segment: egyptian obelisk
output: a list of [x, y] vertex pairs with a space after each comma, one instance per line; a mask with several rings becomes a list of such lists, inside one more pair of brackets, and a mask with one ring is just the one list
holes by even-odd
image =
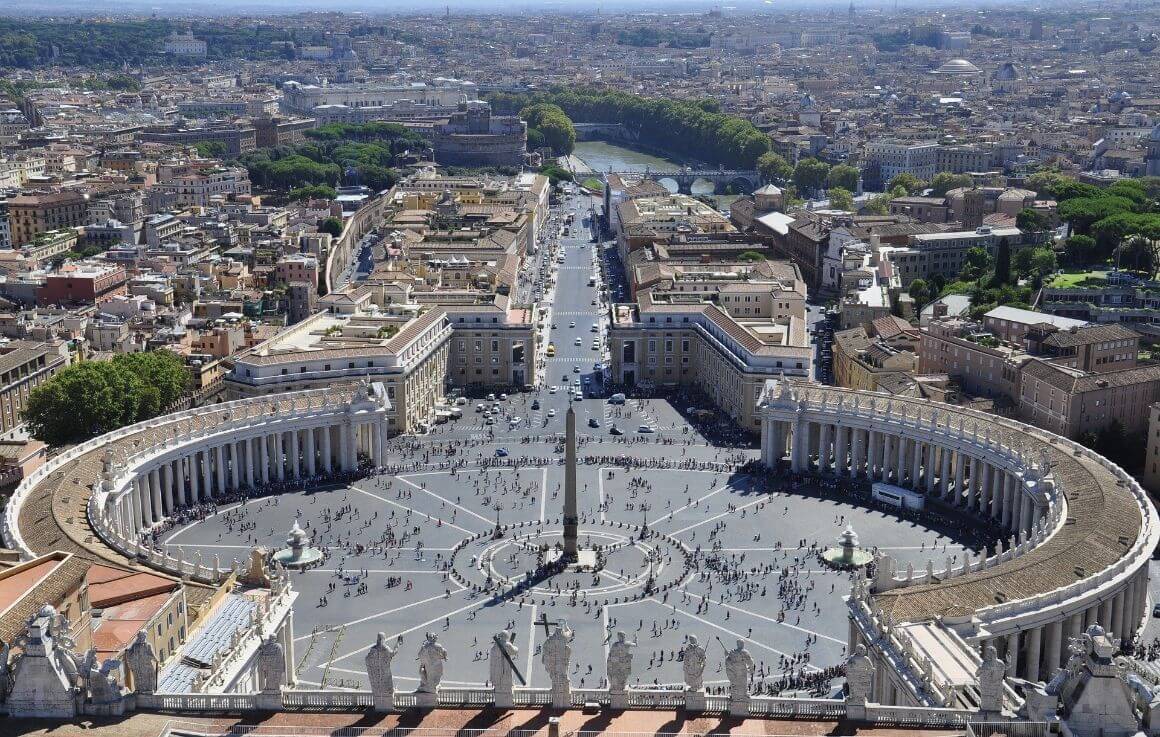
[[566, 417], [565, 478], [563, 524], [563, 559], [568, 562], [575, 562], [578, 557], [578, 539], [577, 486], [576, 476], [577, 453], [576, 414], [570, 402]]

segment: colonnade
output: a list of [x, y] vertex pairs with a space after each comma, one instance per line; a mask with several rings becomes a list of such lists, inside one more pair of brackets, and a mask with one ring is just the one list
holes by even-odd
[[762, 435], [762, 462], [774, 468], [788, 456], [792, 471], [840, 475], [886, 483], [910, 489], [983, 517], [988, 517], [1016, 535], [1030, 532], [1047, 511], [1047, 498], [1028, 489], [1022, 471], [983, 457], [978, 448], [966, 449], [880, 430], [802, 418], [786, 421], [766, 417]]
[[[1034, 681], [1049, 679], [1069, 658], [1069, 642], [1096, 623], [1125, 642], [1131, 642], [1148, 611], [1148, 557], [1157, 539], [1156, 512], [1137, 483], [1126, 472], [1065, 439], [1045, 437], [1035, 428], [928, 403], [880, 398], [849, 390], [811, 386], [798, 389], [782, 379], [762, 402], [761, 459], [771, 469], [787, 464], [795, 472], [842, 476], [892, 484], [1001, 527], [1017, 545], [985, 561], [981, 559], [945, 575], [928, 573], [920, 581], [928, 586], [955, 586], [958, 580], [987, 569], [985, 589], [995, 589], [994, 612], [984, 606], [962, 623], [946, 624], [957, 633], [946, 642], [968, 642], [978, 655], [992, 644], [1011, 675]], [[1104, 494], [1127, 494], [1141, 515], [1138, 528], [1129, 520], [1109, 519], [1109, 525], [1122, 527], [1123, 559], [1091, 570], [1078, 565], [1051, 579], [1028, 580], [1026, 569], [1013, 561], [1030, 554], [1085, 512], [1085, 501], [1098, 498], [1090, 492], [1072, 499], [1057, 484], [1057, 462], [1066, 465], [1069, 483], [1101, 489]], [[852, 617], [851, 646], [883, 641], [881, 631], [860, 632]], [[865, 606], [894, 585], [878, 573], [872, 592], [867, 585]], [[1009, 581], [997, 578], [1008, 565], [1021, 567]], [[891, 703], [891, 694], [879, 693], [884, 703]], [[1105, 506], [1088, 502], [1095, 514]], [[1081, 468], [1073, 457], [1087, 455]], [[937, 591], [914, 594], [938, 598]], [[1046, 575], [1052, 563], [1041, 560]], [[879, 678], [884, 690], [891, 679]], [[955, 600], [948, 588], [947, 601]]]
[[172, 515], [175, 510], [211, 501], [223, 495], [286, 481], [357, 470], [359, 453], [364, 453], [376, 467], [383, 464], [388, 431], [382, 416], [374, 414], [375, 420], [363, 422], [340, 421], [309, 427], [283, 427], [242, 438], [227, 434], [183, 447], [141, 465], [124, 494], [108, 496], [105, 512], [123, 538], [133, 539], [139, 529], [149, 527]]

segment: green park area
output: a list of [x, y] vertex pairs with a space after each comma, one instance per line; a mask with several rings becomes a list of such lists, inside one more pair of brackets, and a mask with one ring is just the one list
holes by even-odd
[[1082, 270], [1084, 271], [1066, 272], [1054, 275], [1047, 286], [1054, 288], [1070, 288], [1103, 286], [1106, 282], [1107, 271]]

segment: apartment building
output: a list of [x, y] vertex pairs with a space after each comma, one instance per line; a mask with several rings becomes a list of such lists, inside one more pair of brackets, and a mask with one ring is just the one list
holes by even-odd
[[1160, 365], [1145, 365], [1125, 370], [1099, 373], [1086, 372], [1034, 357], [1022, 367], [1018, 401], [1019, 419], [1067, 437], [1075, 439], [1087, 433], [1097, 433], [1115, 421], [1119, 422], [1129, 434], [1146, 432], [1149, 422], [1150, 408], [1160, 397]]
[[963, 269], [968, 251], [973, 248], [983, 248], [993, 257], [1001, 240], [1006, 238], [1012, 251], [1024, 246], [1027, 242], [1019, 228], [993, 228], [989, 226], [980, 226], [976, 230], [923, 233], [910, 236], [910, 246], [890, 249], [886, 252], [904, 288], [916, 279], [928, 279], [937, 273], [948, 279], [954, 279]]
[[56, 193], [24, 194], [8, 199], [8, 209], [12, 243], [16, 246], [25, 245], [37, 236], [48, 231], [77, 227], [85, 224], [86, 218], [87, 196], [78, 192], [60, 192]]
[[918, 372], [926, 374], [945, 374], [957, 382], [965, 393], [1006, 403], [1014, 402], [1018, 391], [1020, 365], [1028, 359], [1025, 352], [1009, 343], [1001, 341], [977, 323], [959, 318], [945, 318], [932, 321], [920, 337]]
[[37, 289], [37, 303], [42, 306], [80, 304], [100, 304], [111, 299], [115, 296], [127, 294], [127, 273], [122, 267], [95, 261], [91, 262], [67, 262], [56, 271], [46, 274], [43, 282]]
[[902, 173], [909, 173], [924, 181], [930, 181], [938, 171], [938, 144], [931, 142], [909, 142], [889, 140], [880, 140], [867, 143], [864, 150], [866, 160], [869, 165], [878, 167], [880, 180], [887, 184], [892, 178]]
[[13, 439], [20, 435], [24, 424], [22, 413], [31, 391], [46, 381], [67, 365], [69, 360], [67, 348], [64, 343], [55, 343], [18, 340], [9, 343], [0, 350], [0, 439]]

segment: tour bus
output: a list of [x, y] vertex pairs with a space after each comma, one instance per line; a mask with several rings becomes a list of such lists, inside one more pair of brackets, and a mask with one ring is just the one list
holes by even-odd
[[925, 498], [922, 494], [886, 483], [877, 482], [872, 485], [872, 497], [877, 500], [901, 509], [916, 511], [920, 511], [924, 508]]

